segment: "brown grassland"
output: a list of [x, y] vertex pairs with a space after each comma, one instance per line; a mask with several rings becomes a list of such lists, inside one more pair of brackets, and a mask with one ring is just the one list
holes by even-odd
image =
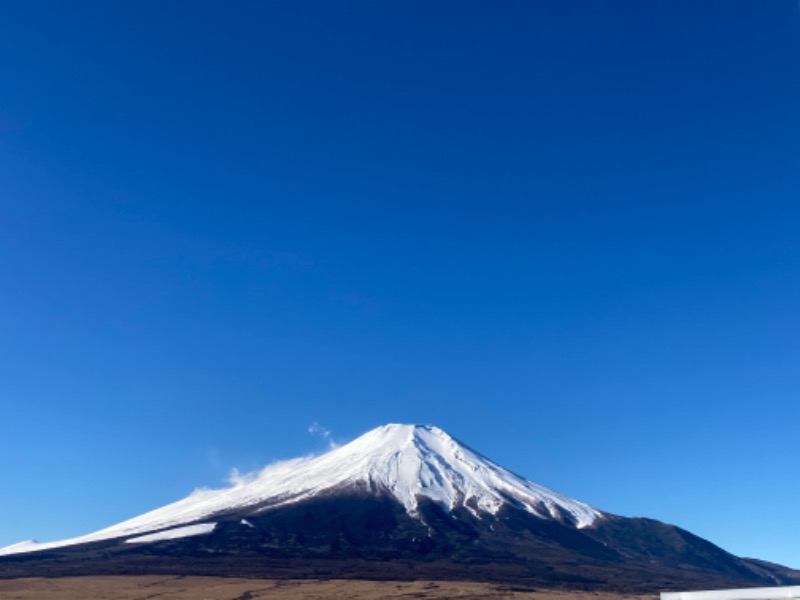
[[330, 580], [276, 580], [186, 576], [182, 577], [146, 576], [91, 576], [89, 577], [25, 578], [0, 580], [0, 599], [5, 600], [236, 600], [272, 599], [276, 600], [379, 599], [415, 599], [419, 598], [448, 599], [591, 600], [656, 600], [656, 595], [633, 596], [601, 592], [578, 592], [523, 589], [517, 587], [473, 582], [429, 581], [404, 582], [398, 581]]

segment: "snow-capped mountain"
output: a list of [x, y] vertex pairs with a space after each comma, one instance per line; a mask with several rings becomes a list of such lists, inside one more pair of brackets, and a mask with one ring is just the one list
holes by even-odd
[[[255, 514], [336, 490], [357, 487], [388, 492], [402, 504], [411, 517], [421, 518], [417, 510], [420, 499], [427, 498], [447, 511], [462, 507], [477, 516], [481, 513], [496, 514], [501, 506], [512, 502], [538, 517], [553, 519], [579, 527], [589, 526], [603, 516], [600, 511], [531, 482], [502, 468], [459, 442], [440, 429], [432, 426], [390, 424], [372, 430], [353, 441], [318, 457], [300, 458], [268, 466], [253, 480], [222, 490], [199, 490], [182, 500], [86, 536], [51, 543], [24, 542], [0, 549], [0, 555], [50, 549], [171, 529], [236, 511]], [[188, 529], [189, 535], [208, 533], [214, 529]]]
[[506, 470], [433, 426], [385, 425], [325, 454], [276, 463], [226, 489], [196, 491], [184, 499], [88, 535], [56, 542], [23, 542], [0, 550], [0, 577], [136, 573], [208, 574], [278, 577], [448, 578], [514, 581], [536, 584], [641, 591], [677, 585], [727, 587], [773, 583], [800, 583], [800, 573], [777, 565], [736, 557], [685, 530], [653, 520], [615, 516], [554, 492]]

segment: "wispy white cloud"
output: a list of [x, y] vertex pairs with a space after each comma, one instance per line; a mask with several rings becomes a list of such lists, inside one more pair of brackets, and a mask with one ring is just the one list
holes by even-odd
[[309, 435], [320, 437], [328, 443], [330, 449], [335, 449], [338, 445], [332, 438], [332, 432], [327, 428], [321, 425], [315, 420], [308, 428]]
[[[243, 471], [235, 467], [230, 470], [225, 480], [228, 489], [241, 487], [250, 484], [259, 479], [265, 477], [279, 476], [297, 467], [299, 463], [313, 458], [316, 454], [312, 453], [303, 457], [286, 460], [279, 460], [257, 469]], [[313, 436], [322, 438], [327, 444], [330, 450], [338, 447], [332, 436], [332, 431], [315, 420], [306, 430]], [[220, 466], [221, 460], [220, 453], [213, 448], [208, 451], [208, 461], [215, 467]], [[215, 491], [205, 488], [195, 490], [198, 494]]]
[[258, 476], [258, 471], [245, 472], [243, 473], [236, 468], [232, 468], [226, 480], [229, 485], [233, 487], [240, 487], [248, 484], [254, 481]]

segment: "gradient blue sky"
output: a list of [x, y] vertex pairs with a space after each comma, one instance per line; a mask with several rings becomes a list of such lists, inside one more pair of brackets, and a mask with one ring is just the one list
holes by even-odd
[[735, 552], [799, 567], [800, 259], [800, 11], [795, 0], [448, 2], [1, 2], [0, 17], [0, 546], [32, 537], [44, 541], [86, 533], [182, 497], [197, 486], [222, 486], [229, 469], [251, 470], [272, 460], [325, 450], [326, 439], [307, 430], [316, 421], [340, 443], [384, 422], [434, 423], [513, 471], [605, 510], [674, 522]]

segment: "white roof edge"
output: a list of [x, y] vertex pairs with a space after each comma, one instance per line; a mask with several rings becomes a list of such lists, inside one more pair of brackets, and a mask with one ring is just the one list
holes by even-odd
[[661, 592], [661, 600], [761, 600], [800, 599], [800, 586], [777, 586], [775, 587], [734, 589], [681, 592]]

